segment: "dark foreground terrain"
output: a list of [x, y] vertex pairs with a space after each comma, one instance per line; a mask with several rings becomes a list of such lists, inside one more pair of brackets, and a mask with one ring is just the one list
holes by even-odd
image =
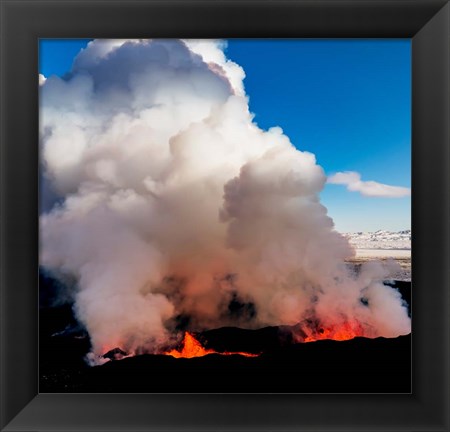
[[[196, 335], [205, 347], [219, 350], [257, 352], [263, 352], [259, 357], [225, 356], [214, 354], [192, 359], [178, 359], [163, 355], [142, 355], [109, 362], [101, 366], [88, 367], [83, 358], [89, 350], [89, 339], [83, 330], [79, 328], [74, 320], [70, 305], [56, 308], [40, 308], [40, 393], [77, 392], [94, 392], [219, 393], [223, 392], [270, 393], [288, 392], [301, 393], [409, 393], [411, 389], [411, 335], [390, 339], [379, 338], [375, 339], [357, 338], [347, 341], [322, 340], [316, 342], [293, 344], [287, 327], [269, 327], [258, 330], [244, 330], [236, 328], [225, 328], [207, 331]], [[410, 305], [410, 283], [402, 282], [397, 287]]]

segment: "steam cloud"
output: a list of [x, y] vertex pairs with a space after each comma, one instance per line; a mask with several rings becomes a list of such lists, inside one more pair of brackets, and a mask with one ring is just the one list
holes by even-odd
[[364, 267], [358, 276], [350, 274], [343, 261], [354, 253], [347, 240], [334, 230], [332, 221], [318, 197], [327, 179], [313, 154], [297, 150], [278, 127], [263, 131], [253, 122], [243, 84], [244, 70], [225, 56], [222, 41], [128, 40], [95, 40], [75, 58], [72, 69], [63, 79], [53, 76], [40, 79], [40, 134], [44, 197], [40, 216], [41, 242], [40, 264], [58, 277], [76, 279], [74, 298], [76, 315], [90, 333], [93, 354], [99, 355], [118, 345], [129, 352], [157, 352], [172, 339], [182, 318], [192, 330], [231, 325], [253, 328], [266, 325], [293, 324], [313, 318], [330, 327], [357, 321], [367, 336], [393, 337], [410, 332], [410, 320], [399, 293], [379, 282], [386, 276], [386, 267], [372, 262]]

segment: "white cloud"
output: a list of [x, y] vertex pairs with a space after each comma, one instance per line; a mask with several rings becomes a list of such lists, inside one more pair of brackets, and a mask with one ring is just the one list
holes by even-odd
[[40, 85], [44, 84], [47, 78], [42, 74], [39, 74], [39, 85]]
[[411, 192], [410, 188], [389, 185], [373, 181], [362, 181], [359, 173], [352, 171], [348, 171], [346, 172], [339, 172], [329, 177], [328, 178], [327, 183], [334, 184], [346, 185], [348, 190], [354, 192], [360, 192], [363, 196], [372, 197], [395, 198], [410, 196]]

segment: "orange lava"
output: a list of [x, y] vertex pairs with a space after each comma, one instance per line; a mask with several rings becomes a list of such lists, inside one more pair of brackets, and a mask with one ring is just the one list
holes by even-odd
[[359, 336], [364, 336], [364, 331], [361, 325], [357, 322], [351, 323], [352, 322], [347, 322], [339, 326], [326, 328], [327, 327], [322, 327], [319, 331], [309, 335], [304, 339], [304, 342], [311, 342], [319, 340], [328, 339], [339, 341], [349, 340]]
[[186, 358], [201, 357], [209, 354], [232, 355], [239, 355], [247, 357], [256, 357], [260, 354], [256, 354], [244, 352], [218, 352], [214, 350], [210, 349], [205, 349], [197, 339], [190, 333], [186, 332], [184, 336], [183, 347], [181, 351], [176, 350], [174, 349], [163, 354], [168, 355], [177, 358]]

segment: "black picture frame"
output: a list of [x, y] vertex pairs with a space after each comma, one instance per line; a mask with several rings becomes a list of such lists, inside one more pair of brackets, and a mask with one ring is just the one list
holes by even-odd
[[[292, 430], [449, 431], [449, 214], [449, 104], [450, 6], [446, 0], [365, 0], [349, 1], [331, 0], [227, 1], [181, 0], [90, 0], [0, 0], [1, 62], [1, 118], [0, 159], [1, 213], [0, 217], [1, 343], [1, 411], [0, 426], [2, 431], [127, 430], [227, 430]], [[413, 360], [413, 394], [264, 394], [260, 395], [236, 394], [38, 394], [38, 331], [37, 327], [38, 233], [38, 38], [75, 38], [124, 38], [167, 37], [202, 38], [412, 38], [412, 176]]]

